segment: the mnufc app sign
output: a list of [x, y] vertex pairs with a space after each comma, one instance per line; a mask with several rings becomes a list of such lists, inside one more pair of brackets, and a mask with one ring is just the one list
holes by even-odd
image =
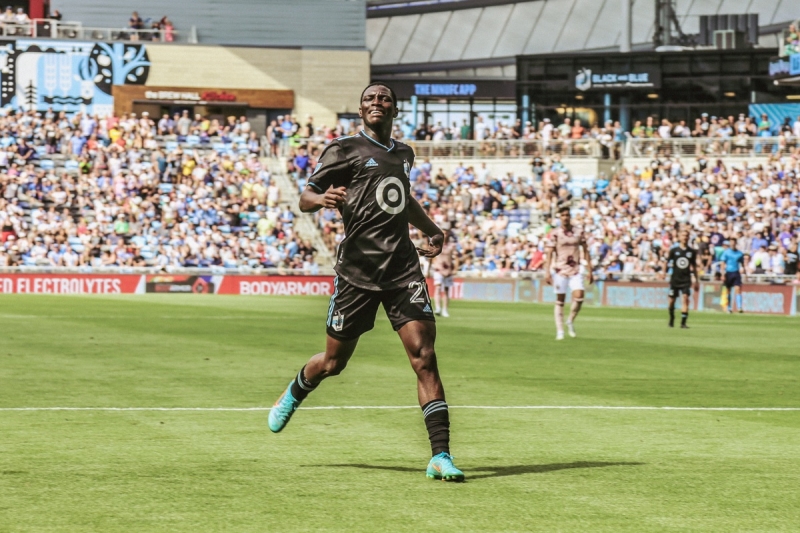
[[414, 93], [419, 96], [472, 96], [476, 94], [477, 90], [477, 85], [472, 83], [423, 83], [414, 85]]
[[660, 74], [650, 71], [628, 72], [610, 72], [598, 73], [586, 68], [582, 68], [577, 73], [575, 77], [575, 85], [578, 90], [583, 91], [595, 89], [656, 88], [660, 87]]

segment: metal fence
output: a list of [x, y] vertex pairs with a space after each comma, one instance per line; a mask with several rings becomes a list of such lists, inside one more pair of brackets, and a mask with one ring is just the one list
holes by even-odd
[[666, 139], [654, 138], [629, 138], [625, 144], [624, 157], [644, 157], [653, 158], [676, 157], [687, 157], [692, 158], [702, 156], [724, 157], [729, 156], [754, 157], [765, 157], [786, 152], [798, 148], [797, 140], [790, 142], [781, 137], [758, 137], [742, 136], [724, 139], [703, 137]]
[[[508, 140], [496, 139], [477, 141], [468, 140], [454, 141], [402, 141], [414, 149], [417, 158], [500, 159], [529, 159], [536, 156], [547, 157], [555, 156], [581, 158], [608, 159], [619, 159], [623, 152], [623, 143], [602, 144], [595, 139], [589, 139], [548, 141], [536, 140]], [[280, 155], [286, 157], [292, 154], [297, 148], [303, 147], [314, 149], [323, 145], [322, 140], [302, 138], [289, 138], [281, 141]]]
[[195, 26], [185, 32], [179, 32], [174, 30], [154, 29], [148, 29], [136, 30], [128, 28], [118, 28], [84, 27], [81, 22], [59, 21], [48, 19], [35, 19], [25, 23], [0, 22], [0, 36], [9, 37], [24, 37], [78, 40], [105, 41], [154, 42], [170, 42], [197, 43], [197, 36]]
[[[418, 158], [487, 159], [528, 159], [538, 156], [612, 160], [643, 157], [652, 158], [684, 157], [691, 158], [700, 156], [721, 157], [733, 156], [748, 157], [764, 157], [791, 152], [800, 148], [800, 142], [796, 139], [788, 140], [783, 137], [737, 137], [728, 139], [699, 137], [667, 139], [653, 138], [630, 138], [626, 141], [604, 144], [595, 139], [546, 141], [538, 140], [428, 141], [404, 141], [413, 148]], [[292, 155], [297, 148], [304, 147], [312, 150], [324, 146], [324, 142], [318, 139], [288, 138], [281, 141], [279, 155], [285, 157]]]

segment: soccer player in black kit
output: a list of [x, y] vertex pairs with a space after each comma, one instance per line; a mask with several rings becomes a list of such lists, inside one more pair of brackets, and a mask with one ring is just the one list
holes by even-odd
[[689, 308], [689, 299], [693, 286], [696, 291], [698, 287], [698, 278], [696, 269], [697, 251], [689, 246], [689, 233], [687, 229], [680, 229], [679, 234], [679, 244], [670, 249], [667, 259], [667, 268], [671, 269], [669, 297], [669, 327], [674, 327], [675, 309], [675, 303], [678, 296], [682, 294], [681, 328], [688, 329], [687, 323]]
[[[327, 341], [325, 351], [314, 355], [292, 381], [270, 411], [269, 428], [276, 433], [283, 429], [301, 402], [326, 378], [341, 373], [354, 352], [360, 336], [373, 328], [378, 307], [382, 304], [394, 329], [400, 337], [417, 377], [418, 395], [428, 433], [433, 455], [426, 472], [428, 477], [448, 481], [464, 481], [464, 474], [454, 466], [449, 451], [449, 415], [434, 349], [436, 330], [433, 311], [418, 256], [434, 257], [442, 251], [444, 236], [411, 194], [409, 178], [415, 155], [411, 148], [391, 139], [392, 123], [398, 112], [394, 91], [384, 84], [374, 83], [362, 92], [359, 112], [364, 128], [362, 132], [334, 140], [325, 149], [300, 198], [300, 209], [304, 212], [315, 212], [323, 208], [338, 208], [344, 221], [345, 237], [339, 248], [333, 294], [327, 314]], [[427, 249], [415, 248], [409, 236], [409, 223], [429, 238]]]

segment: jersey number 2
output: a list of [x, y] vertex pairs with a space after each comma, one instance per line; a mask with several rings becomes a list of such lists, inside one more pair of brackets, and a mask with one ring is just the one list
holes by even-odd
[[[411, 297], [410, 303], [426, 303], [429, 299], [427, 292], [427, 287], [426, 283], [422, 282], [412, 282], [409, 284], [409, 288], [415, 290]], [[424, 293], [424, 297], [422, 296]], [[426, 297], [428, 298], [426, 301]]]

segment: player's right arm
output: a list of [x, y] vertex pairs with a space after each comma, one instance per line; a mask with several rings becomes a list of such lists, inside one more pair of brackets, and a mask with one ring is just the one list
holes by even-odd
[[312, 213], [324, 208], [334, 209], [339, 207], [346, 201], [346, 185], [350, 179], [349, 164], [339, 143], [334, 141], [323, 152], [305, 190], [302, 192], [299, 203], [300, 211], [308, 213]]
[[665, 277], [671, 277], [669, 270], [673, 268], [674, 264], [673, 254], [674, 248], [669, 250], [667, 255], [663, 263], [663, 269]]
[[546, 243], [545, 250], [544, 262], [545, 282], [548, 286], [552, 284], [552, 277], [551, 268], [552, 260], [554, 256], [555, 252], [555, 244], [552, 240], [548, 239]]

